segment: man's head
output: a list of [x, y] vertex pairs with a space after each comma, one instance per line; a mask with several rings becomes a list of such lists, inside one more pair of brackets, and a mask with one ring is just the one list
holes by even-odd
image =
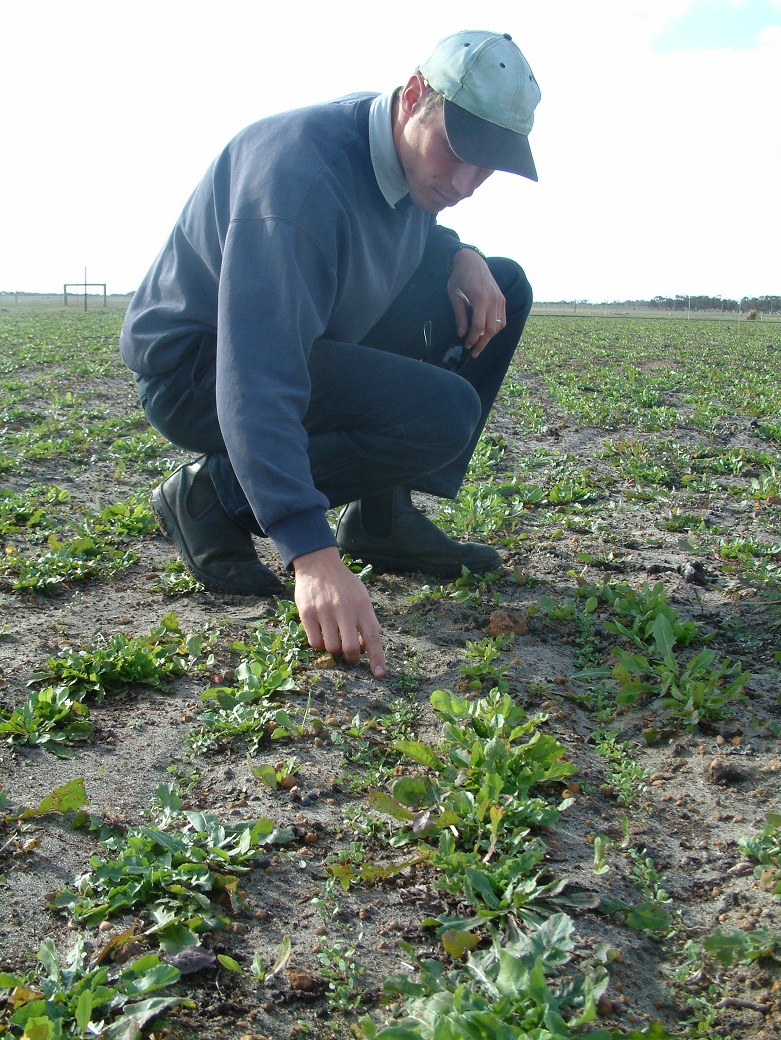
[[450, 146], [459, 159], [473, 166], [515, 173], [536, 181], [537, 175], [528, 142], [534, 111], [540, 99], [539, 87], [526, 60], [509, 35], [482, 31], [467, 30], [449, 36], [440, 41], [431, 57], [420, 66], [418, 71], [430, 88], [444, 98], [444, 124]]

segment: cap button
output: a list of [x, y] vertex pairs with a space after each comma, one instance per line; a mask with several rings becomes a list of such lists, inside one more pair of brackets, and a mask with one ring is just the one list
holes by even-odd
[[503, 37], [508, 40], [512, 40], [512, 38], [510, 34], [509, 33], [505, 33], [504, 32]]

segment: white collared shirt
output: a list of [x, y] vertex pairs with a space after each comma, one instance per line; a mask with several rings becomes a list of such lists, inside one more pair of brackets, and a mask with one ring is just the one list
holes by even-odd
[[377, 96], [372, 102], [369, 114], [369, 141], [371, 158], [378, 184], [389, 206], [394, 207], [410, 192], [395, 150], [392, 131], [392, 118], [393, 102], [397, 91], [394, 90]]

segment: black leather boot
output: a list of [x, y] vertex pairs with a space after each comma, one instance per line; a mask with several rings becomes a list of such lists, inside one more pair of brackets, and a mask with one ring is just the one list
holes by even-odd
[[207, 456], [202, 456], [194, 462], [182, 466], [152, 492], [151, 506], [163, 533], [176, 545], [189, 572], [209, 589], [263, 597], [282, 592], [284, 587], [274, 573], [262, 565], [256, 554], [251, 534], [232, 520], [223, 509], [209, 474]]
[[[337, 541], [341, 550], [381, 571], [420, 572], [450, 579], [459, 577], [464, 566], [474, 573], [483, 573], [497, 570], [501, 565], [501, 558], [494, 548], [471, 542], [463, 543], [450, 538], [441, 531], [423, 514], [413, 506], [409, 489], [403, 486], [393, 488], [389, 501], [390, 516], [378, 535], [367, 529], [361, 501], [350, 502], [341, 513], [337, 529]], [[370, 511], [376, 515], [376, 507]]]

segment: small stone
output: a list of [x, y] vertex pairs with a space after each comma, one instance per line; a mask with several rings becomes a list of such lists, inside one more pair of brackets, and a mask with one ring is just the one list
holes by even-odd
[[317, 990], [317, 984], [315, 979], [307, 972], [302, 969], [293, 968], [288, 971], [288, 978], [291, 988], [297, 991], [308, 992], [313, 992]]
[[686, 582], [702, 585], [707, 583], [706, 573], [701, 561], [686, 561], [680, 568], [680, 572]]
[[599, 999], [597, 1005], [597, 1012], [600, 1017], [607, 1017], [611, 1015], [614, 1009], [612, 1001], [603, 994]]
[[496, 610], [491, 613], [486, 631], [488, 636], [493, 637], [503, 634], [514, 634], [525, 635], [528, 631], [528, 623], [526, 617], [518, 612], [506, 610]]

